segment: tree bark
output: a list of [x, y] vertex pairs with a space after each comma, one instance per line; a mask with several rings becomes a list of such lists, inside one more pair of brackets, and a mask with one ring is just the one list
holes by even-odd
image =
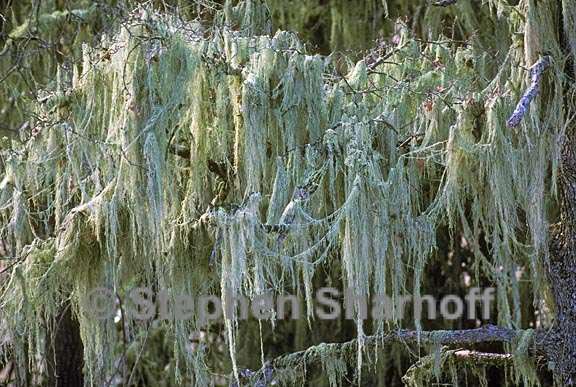
[[539, 346], [544, 348], [548, 358], [549, 366], [561, 384], [567, 386], [576, 385], [576, 142], [573, 128], [567, 135], [564, 146], [560, 176], [561, 220], [552, 233], [550, 247], [550, 258], [545, 266], [556, 308], [556, 319], [553, 327], [547, 332], [543, 333], [539, 339]]
[[[576, 385], [576, 127], [570, 123], [564, 139], [559, 176], [560, 212], [560, 222], [552, 228], [550, 244], [550, 256], [548, 261], [544, 262], [546, 272], [556, 307], [556, 319], [551, 329], [538, 335], [537, 340], [537, 346], [544, 349], [547, 356], [549, 367], [560, 385], [571, 386]], [[574, 87], [573, 78], [574, 43], [575, 33], [570, 30], [571, 23], [566, 22], [574, 19], [574, 3], [563, 1], [562, 18], [564, 22], [559, 27], [559, 33], [564, 51], [569, 59], [565, 69], [568, 81], [565, 87], [565, 95], [570, 96]], [[573, 111], [574, 101], [566, 97], [566, 112]]]

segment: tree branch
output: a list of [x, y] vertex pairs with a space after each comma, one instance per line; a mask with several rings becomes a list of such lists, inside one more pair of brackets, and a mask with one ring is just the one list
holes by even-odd
[[510, 364], [513, 362], [512, 354], [508, 354], [490, 353], [468, 350], [457, 350], [451, 354], [456, 360], [461, 361], [468, 363], [472, 363], [476, 364], [480, 363], [490, 365], [498, 366]]
[[[395, 342], [400, 342], [421, 345], [442, 345], [449, 346], [454, 345], [463, 346], [484, 343], [510, 343], [523, 331], [499, 327], [491, 324], [480, 328], [463, 330], [412, 331], [402, 330], [381, 335], [365, 336], [364, 341], [364, 347], [368, 349]], [[342, 343], [322, 343], [308, 348], [304, 350], [277, 357], [270, 361], [261, 369], [257, 373], [246, 370], [252, 381], [270, 381], [274, 371], [281, 369], [291, 369], [320, 363], [327, 353], [333, 353], [342, 358], [354, 355], [358, 347], [358, 338]], [[461, 360], [478, 361], [501, 365], [503, 361], [507, 362], [513, 358], [508, 354], [496, 354], [459, 350], [453, 355]]]
[[507, 121], [507, 126], [511, 128], [518, 126], [528, 111], [529, 105], [539, 92], [541, 79], [544, 72], [550, 65], [551, 61], [550, 56], [545, 56], [535, 63], [530, 70], [531, 82], [529, 86], [518, 103], [513, 113]]
[[183, 145], [177, 144], [171, 144], [169, 150], [170, 148], [170, 152], [176, 155], [186, 159], [190, 159], [190, 149], [187, 147]]
[[439, 6], [444, 7], [452, 5], [457, 3], [457, 0], [440, 0], [433, 3], [434, 6]]

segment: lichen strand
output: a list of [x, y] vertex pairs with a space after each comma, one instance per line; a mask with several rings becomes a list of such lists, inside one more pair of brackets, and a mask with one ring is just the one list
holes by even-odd
[[[505, 123], [530, 79], [517, 63], [525, 63], [523, 49], [512, 43], [497, 64], [487, 65], [476, 44], [416, 42], [402, 25], [394, 52], [374, 69], [361, 60], [343, 76], [329, 57], [309, 55], [294, 33], [278, 32], [271, 37], [267, 10], [257, 1], [246, 1], [235, 7], [227, 5], [211, 32], [179, 28], [179, 20], [142, 10], [113, 37], [105, 38], [97, 49], [84, 48], [84, 63], [69, 75], [70, 87], [65, 82], [52, 84], [55, 97], [67, 96], [65, 103], [34, 105], [46, 124], [38, 123], [38, 135], [6, 155], [8, 169], [2, 184], [2, 232], [15, 241], [12, 256], [23, 257], [2, 288], [2, 314], [15, 341], [17, 364], [36, 364], [33, 355], [40, 352], [40, 321], [54, 319], [57, 307], [70, 295], [81, 329], [90, 383], [103, 386], [115, 371], [111, 354], [119, 341], [112, 322], [92, 319], [85, 300], [91, 287], [106, 285], [122, 296], [129, 287], [138, 284], [197, 294], [221, 289], [224, 307], [240, 294], [252, 297], [267, 292], [295, 291], [294, 284], [303, 286], [310, 311], [314, 272], [323, 265], [342, 263], [344, 285], [361, 295], [386, 294], [396, 302], [401, 295], [420, 294], [424, 267], [433, 256], [438, 225], [460, 229], [474, 252], [477, 269], [498, 285], [500, 323], [520, 329], [517, 268], [525, 266], [537, 298], [543, 285], [536, 257], [545, 253], [547, 221], [541, 203], [555, 194], [543, 180], [558, 165], [557, 150], [564, 122], [559, 84], [548, 85], [544, 103], [534, 103], [517, 129], [507, 127]], [[175, 372], [205, 386], [207, 378], [206, 354], [200, 346], [192, 352], [186, 342], [203, 321], [167, 321], [175, 338]], [[332, 385], [337, 385], [350, 359], [323, 352], [322, 359]], [[236, 337], [238, 323], [236, 313], [226, 313], [227, 342], [234, 374], [238, 377]], [[423, 359], [408, 374], [409, 385], [421, 385], [423, 368], [433, 370], [431, 363], [450, 364], [450, 352], [443, 351], [439, 360]], [[492, 0], [511, 32], [522, 27], [514, 12]], [[364, 326], [358, 318], [357, 377], [362, 367]], [[141, 338], [143, 326], [128, 322], [126, 335]], [[44, 243], [30, 245], [35, 235], [55, 235]], [[411, 325], [394, 312], [391, 326]], [[559, 65], [553, 60], [548, 71], [561, 80]], [[489, 257], [481, 252], [481, 237], [492, 247]], [[188, 158], [175, 155], [174, 146], [185, 147]], [[558, 46], [547, 47], [555, 59]], [[527, 218], [527, 229], [518, 214]], [[465, 21], [473, 29], [475, 19]]]

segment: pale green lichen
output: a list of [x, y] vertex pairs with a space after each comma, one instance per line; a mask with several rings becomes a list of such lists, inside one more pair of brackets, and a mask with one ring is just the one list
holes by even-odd
[[[547, 218], [542, 202], [556, 193], [544, 183], [551, 169], [555, 180], [559, 141], [565, 128], [561, 93], [550, 91], [544, 97], [549, 107], [534, 105], [518, 131], [505, 127], [506, 119], [527, 80], [518, 63], [529, 62], [521, 48], [510, 44], [501, 58], [501, 70], [488, 65], [477, 49], [488, 42], [456, 47], [451, 43], [421, 44], [413, 40], [406, 27], [398, 26], [399, 43], [388, 59], [372, 70], [366, 61], [358, 61], [342, 76], [331, 58], [308, 54], [294, 33], [272, 33], [267, 9], [258, 1], [246, 1], [234, 6], [228, 2], [211, 33], [179, 32], [174, 19], [145, 11], [96, 49], [83, 48], [83, 64], [70, 75], [72, 87], [59, 83], [49, 103], [34, 105], [39, 116], [60, 123], [38, 127], [40, 134], [23, 145], [24, 154], [9, 153], [0, 199], [1, 232], [13, 241], [14, 256], [25, 256], [3, 287], [2, 307], [9, 319], [18, 364], [27, 364], [25, 345], [32, 353], [40, 351], [39, 315], [51, 320], [66, 297], [70, 297], [80, 323], [89, 383], [102, 384], [114, 373], [115, 329], [113, 322], [90, 319], [85, 301], [92, 286], [109, 286], [120, 294], [133, 284], [168, 286], [194, 295], [220, 288], [224, 309], [239, 295], [253, 297], [267, 291], [304, 291], [310, 322], [313, 312], [314, 276], [322, 265], [342, 264], [342, 286], [354, 289], [360, 297], [383, 293], [393, 300], [391, 327], [405, 325], [397, 305], [403, 295], [421, 296], [424, 269], [435, 251], [437, 227], [447, 224], [452, 232], [460, 229], [474, 254], [476, 269], [498, 286], [499, 323], [520, 329], [521, 313], [518, 267], [526, 268], [536, 298], [544, 287], [538, 258], [546, 254]], [[175, 374], [205, 386], [209, 373], [204, 351], [191, 352], [187, 346], [188, 335], [204, 326], [200, 320], [168, 322], [175, 339]], [[452, 380], [456, 372], [446, 351], [439, 358], [424, 357], [407, 375], [409, 382], [419, 386], [447, 362]], [[225, 328], [231, 368], [238, 379], [238, 315], [226, 312]], [[322, 364], [332, 386], [338, 385], [351, 359], [324, 352]], [[357, 325], [356, 370], [358, 383], [367, 356], [363, 347], [364, 325], [354, 304]], [[515, 368], [526, 383], [534, 380], [521, 360], [527, 344], [523, 339]], [[334, 26], [331, 35], [335, 46], [358, 38]], [[479, 22], [468, 10], [462, 23], [466, 30], [476, 30]], [[333, 23], [347, 19], [345, 7], [333, 9]], [[55, 235], [41, 246], [31, 244], [36, 234]], [[500, 14], [515, 13], [498, 1], [489, 2]], [[188, 157], [175, 156], [171, 151], [173, 143], [187, 149]], [[519, 29], [521, 21], [511, 16], [502, 28]], [[127, 324], [130, 334], [141, 334], [142, 326]], [[479, 246], [485, 242], [491, 247], [487, 257]], [[427, 34], [432, 38], [443, 37], [431, 27]], [[561, 64], [553, 63], [551, 71], [558, 76]], [[560, 90], [559, 75], [549, 90]], [[370, 1], [363, 12], [381, 7]], [[453, 11], [430, 10], [430, 17]], [[381, 333], [390, 326], [381, 323], [377, 328]]]

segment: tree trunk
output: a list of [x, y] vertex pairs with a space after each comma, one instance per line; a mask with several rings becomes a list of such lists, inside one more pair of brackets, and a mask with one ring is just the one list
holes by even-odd
[[[556, 308], [556, 319], [553, 327], [538, 338], [538, 346], [545, 349], [549, 367], [553, 372], [560, 385], [576, 385], [576, 128], [571, 124], [564, 140], [559, 177], [560, 210], [561, 218], [559, 223], [555, 225], [551, 235], [549, 260], [545, 263], [545, 267]], [[569, 6], [565, 2], [562, 16], [564, 22], [559, 31], [567, 58], [571, 57], [573, 46], [572, 37], [576, 35], [571, 31], [566, 19], [572, 17], [573, 5]], [[566, 65], [566, 75], [569, 80], [564, 94], [570, 97], [573, 84], [572, 58]], [[566, 98], [566, 111], [571, 112], [574, 101]]]
[[546, 265], [546, 269], [556, 306], [556, 320], [552, 329], [542, 335], [540, 346], [546, 349], [549, 365], [554, 373], [560, 380], [562, 385], [576, 385], [576, 379], [576, 222], [576, 140], [572, 129], [565, 140], [560, 177], [560, 186], [562, 218], [552, 235], [550, 250], [550, 258]]
[[48, 385], [58, 387], [78, 387], [83, 386], [84, 382], [83, 377], [83, 347], [80, 335], [79, 324], [73, 314], [69, 302], [63, 306], [55, 326], [48, 339], [47, 345], [48, 347], [47, 355], [48, 373]]

